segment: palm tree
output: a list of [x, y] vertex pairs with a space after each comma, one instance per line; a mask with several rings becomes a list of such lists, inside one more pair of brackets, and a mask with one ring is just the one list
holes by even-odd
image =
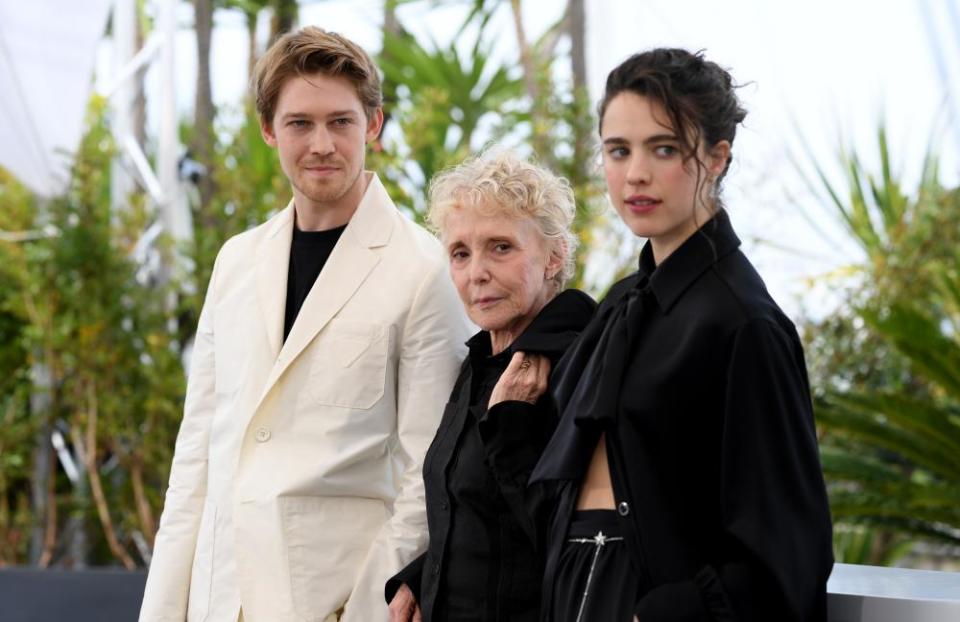
[[[426, 202], [423, 192], [429, 179], [442, 168], [460, 161], [478, 147], [476, 137], [481, 134], [495, 140], [505, 139], [530, 147], [537, 159], [572, 182], [578, 202], [574, 231], [587, 243], [597, 226], [595, 205], [602, 199], [589, 154], [594, 123], [588, 102], [582, 40], [584, 28], [582, 0], [569, 0], [562, 16], [536, 38], [529, 37], [521, 15], [521, 0], [472, 0], [465, 21], [448, 46], [424, 45], [405, 32], [392, 11], [399, 2], [385, 4], [384, 43], [378, 62], [384, 73], [385, 110], [389, 119], [396, 120], [404, 136], [403, 155], [384, 151], [375, 155], [375, 167], [385, 172], [392, 195], [420, 219]], [[496, 14], [509, 8], [519, 52], [517, 67], [492, 67], [490, 61], [491, 40], [487, 27]], [[553, 76], [558, 45], [563, 38], [569, 38], [573, 84], [558, 83]], [[471, 51], [463, 55], [456, 43], [472, 33], [476, 35]], [[575, 284], [582, 285], [584, 255], [580, 253]], [[491, 127], [493, 131], [477, 132], [478, 127]], [[590, 244], [580, 246], [584, 252]]]
[[[831, 336], [849, 340], [848, 346], [832, 347], [833, 359], [815, 392], [816, 417], [824, 435], [821, 454], [835, 520], [847, 536], [851, 525], [869, 526], [901, 537], [886, 538], [886, 553], [894, 549], [903, 553], [902, 536], [955, 545], [960, 544], [960, 271], [960, 191], [941, 187], [935, 157], [927, 156], [918, 188], [909, 194], [892, 168], [885, 131], [879, 130], [880, 171], [871, 174], [855, 154], [841, 156], [845, 175], [843, 187], [829, 181], [823, 168], [816, 169], [820, 184], [851, 238], [857, 242], [867, 259], [852, 270], [864, 284], [850, 291], [853, 301], [847, 313], [846, 329]], [[846, 551], [877, 546], [852, 537], [838, 543]], [[837, 325], [828, 321], [812, 327], [816, 332]], [[892, 560], [884, 551], [875, 551], [874, 559]]]
[[385, 32], [382, 52], [377, 61], [384, 74], [384, 90], [387, 112], [399, 125], [404, 137], [405, 148], [409, 151], [405, 160], [414, 164], [416, 170], [411, 171], [409, 166], [385, 166], [386, 175], [398, 188], [398, 196], [406, 196], [405, 188], [415, 189], [416, 196], [410, 198], [406, 205], [418, 219], [422, 219], [425, 200], [423, 193], [427, 183], [436, 172], [469, 156], [480, 123], [486, 117], [501, 117], [503, 123], [514, 125], [523, 115], [510, 108], [523, 93], [521, 81], [512, 76], [505, 66], [490, 68], [490, 50], [493, 44], [485, 38], [484, 21], [478, 30], [469, 55], [461, 56], [455, 41], [446, 46], [425, 46], [401, 28], [399, 34]]

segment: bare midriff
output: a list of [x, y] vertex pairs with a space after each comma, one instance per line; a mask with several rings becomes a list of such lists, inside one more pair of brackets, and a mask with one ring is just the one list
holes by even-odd
[[605, 441], [605, 433], [600, 438], [593, 454], [586, 476], [581, 485], [576, 510], [602, 509], [614, 509], [615, 505]]

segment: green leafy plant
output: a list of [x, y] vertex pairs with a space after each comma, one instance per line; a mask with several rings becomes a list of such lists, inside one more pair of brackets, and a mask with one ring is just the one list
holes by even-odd
[[918, 188], [909, 193], [893, 170], [885, 131], [878, 132], [880, 171], [871, 174], [855, 155], [841, 156], [845, 178], [840, 186], [829, 181], [825, 170], [817, 169], [818, 181], [850, 236], [864, 252], [865, 261], [849, 272], [859, 277], [846, 290], [849, 306], [822, 322], [806, 326], [810, 348], [817, 419], [822, 432], [822, 459], [838, 530], [846, 539], [838, 543], [838, 559], [847, 553], [856, 562], [868, 549], [873, 563], [891, 563], [909, 549], [909, 539], [960, 545], [960, 289], [957, 248], [960, 241], [960, 192], [941, 187], [935, 157], [926, 157]]

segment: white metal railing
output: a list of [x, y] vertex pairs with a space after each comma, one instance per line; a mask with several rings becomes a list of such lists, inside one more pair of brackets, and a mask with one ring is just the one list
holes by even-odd
[[836, 563], [828, 583], [828, 622], [960, 622], [960, 572], [944, 572], [843, 564]]

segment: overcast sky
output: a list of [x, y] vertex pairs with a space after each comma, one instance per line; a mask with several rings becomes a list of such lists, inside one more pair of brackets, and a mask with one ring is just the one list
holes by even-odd
[[[745, 85], [739, 92], [750, 113], [734, 144], [735, 163], [726, 181], [725, 200], [748, 253], [766, 280], [774, 296], [791, 316], [825, 314], [835, 302], [822, 275], [859, 258], [855, 247], [839, 232], [834, 215], [808, 192], [792, 160], [809, 162], [808, 151], [829, 171], [838, 173], [836, 154], [841, 142], [855, 146], [868, 164], [876, 161], [876, 129], [882, 121], [887, 125], [895, 164], [911, 184], [916, 178], [927, 145], [935, 136], [943, 157], [944, 178], [952, 183], [957, 180], [960, 133], [950, 121], [951, 109], [934, 52], [939, 44], [945, 75], [960, 76], [960, 31], [956, 31], [960, 0], [807, 0], [801, 3], [778, 0], [634, 0], [587, 0], [588, 73], [594, 101], [599, 98], [607, 72], [630, 54], [645, 48], [664, 45], [706, 50], [707, 57], [729, 68], [738, 82]], [[214, 99], [221, 106], [237, 105], [246, 87], [246, 29], [240, 13], [218, 11], [212, 56]], [[381, 0], [312, 2], [301, 7], [301, 22], [341, 32], [374, 52], [380, 47]], [[461, 8], [429, 9], [426, 1], [403, 7], [400, 20], [417, 35], [446, 43], [464, 15]], [[184, 7], [177, 51], [180, 107], [188, 115], [193, 99], [195, 56], [190, 7]], [[527, 27], [535, 37], [559, 16], [565, 2], [558, 0], [524, 0]], [[511, 62], [517, 57], [512, 23], [506, 11], [493, 25], [504, 62]], [[960, 81], [953, 77], [953, 89], [960, 89]]]

